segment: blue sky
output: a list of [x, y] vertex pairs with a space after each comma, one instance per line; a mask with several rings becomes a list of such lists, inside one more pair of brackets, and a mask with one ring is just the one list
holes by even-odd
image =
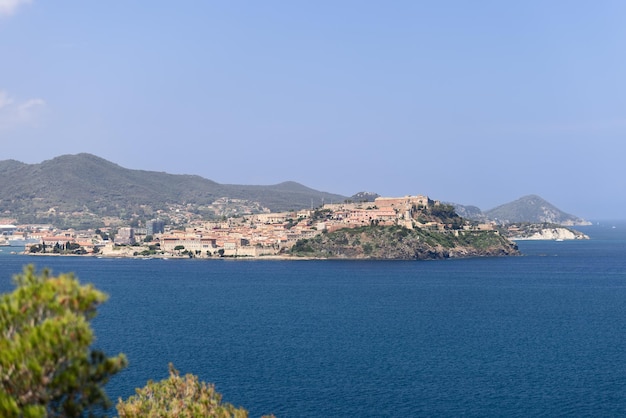
[[348, 195], [364, 190], [390, 196], [424, 193], [436, 199], [490, 208], [528, 194], [538, 194], [565, 211], [590, 219], [624, 218], [626, 203], [626, 24], [626, 1], [438, 1], [314, 1], [210, 1], [92, 2], [65, 0], [0, 0], [0, 158], [35, 163], [63, 154], [92, 153], [128, 168], [200, 175], [220, 183], [273, 184], [291, 179], [319, 190]]

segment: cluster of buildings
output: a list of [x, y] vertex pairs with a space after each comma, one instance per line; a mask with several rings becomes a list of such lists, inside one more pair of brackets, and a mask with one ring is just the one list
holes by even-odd
[[[372, 225], [399, 225], [409, 228], [445, 229], [446, 225], [435, 222], [421, 222], [415, 214], [424, 209], [441, 204], [424, 196], [405, 196], [397, 198], [377, 197], [374, 202], [329, 204], [317, 209], [277, 213], [260, 213], [228, 218], [222, 221], [199, 221], [189, 224], [183, 229], [171, 230], [159, 219], [148, 221], [143, 228], [122, 227], [115, 231], [102, 230], [90, 231], [57, 231], [49, 225], [28, 226], [19, 228], [12, 225], [0, 225], [5, 244], [18, 238], [30, 240], [24, 246], [26, 252], [39, 252], [49, 253], [53, 248], [76, 249], [77, 254], [96, 254], [104, 256], [178, 256], [203, 258], [224, 256], [241, 257], [253, 257], [279, 255], [287, 250], [299, 240], [313, 237], [325, 231], [330, 232], [340, 229]], [[492, 225], [482, 225], [477, 228], [490, 229]]]

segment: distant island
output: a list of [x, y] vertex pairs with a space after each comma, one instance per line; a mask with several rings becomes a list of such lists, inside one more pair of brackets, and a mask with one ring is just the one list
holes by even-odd
[[294, 182], [286, 182], [271, 186], [224, 185], [196, 176], [127, 169], [90, 154], [61, 156], [39, 164], [26, 164], [12, 160], [0, 161], [0, 172], [4, 180], [0, 185], [0, 233], [0, 245], [34, 255], [92, 255], [102, 257], [139, 257], [234, 258], [263, 257], [299, 258], [439, 259], [461, 257], [515, 255], [519, 253], [513, 239], [583, 239], [587, 237], [569, 227], [586, 221], [561, 211], [538, 196], [530, 195], [486, 212], [475, 207], [444, 203], [425, 196], [382, 197], [373, 192], [359, 192], [349, 197], [314, 190]]

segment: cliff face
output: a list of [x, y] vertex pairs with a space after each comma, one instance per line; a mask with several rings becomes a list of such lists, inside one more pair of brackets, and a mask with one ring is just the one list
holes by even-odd
[[589, 239], [588, 236], [578, 231], [572, 230], [568, 228], [556, 226], [548, 227], [542, 227], [539, 225], [530, 225], [529, 227], [513, 235], [511, 239], [516, 240], [572, 240]]
[[466, 257], [519, 255], [515, 244], [494, 231], [452, 231], [436, 232], [420, 229], [412, 230], [397, 226], [380, 227], [373, 226], [351, 229], [344, 229], [331, 233], [321, 234], [311, 239], [298, 241], [291, 251], [292, 255], [325, 258], [366, 259], [382, 259], [427, 260]]

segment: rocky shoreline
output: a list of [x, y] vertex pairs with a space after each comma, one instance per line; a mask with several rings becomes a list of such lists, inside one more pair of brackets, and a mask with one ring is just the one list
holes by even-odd
[[589, 236], [579, 231], [559, 225], [547, 224], [528, 224], [528, 225], [509, 227], [510, 239], [515, 241], [526, 240], [553, 240], [557, 241], [572, 240], [588, 240]]

